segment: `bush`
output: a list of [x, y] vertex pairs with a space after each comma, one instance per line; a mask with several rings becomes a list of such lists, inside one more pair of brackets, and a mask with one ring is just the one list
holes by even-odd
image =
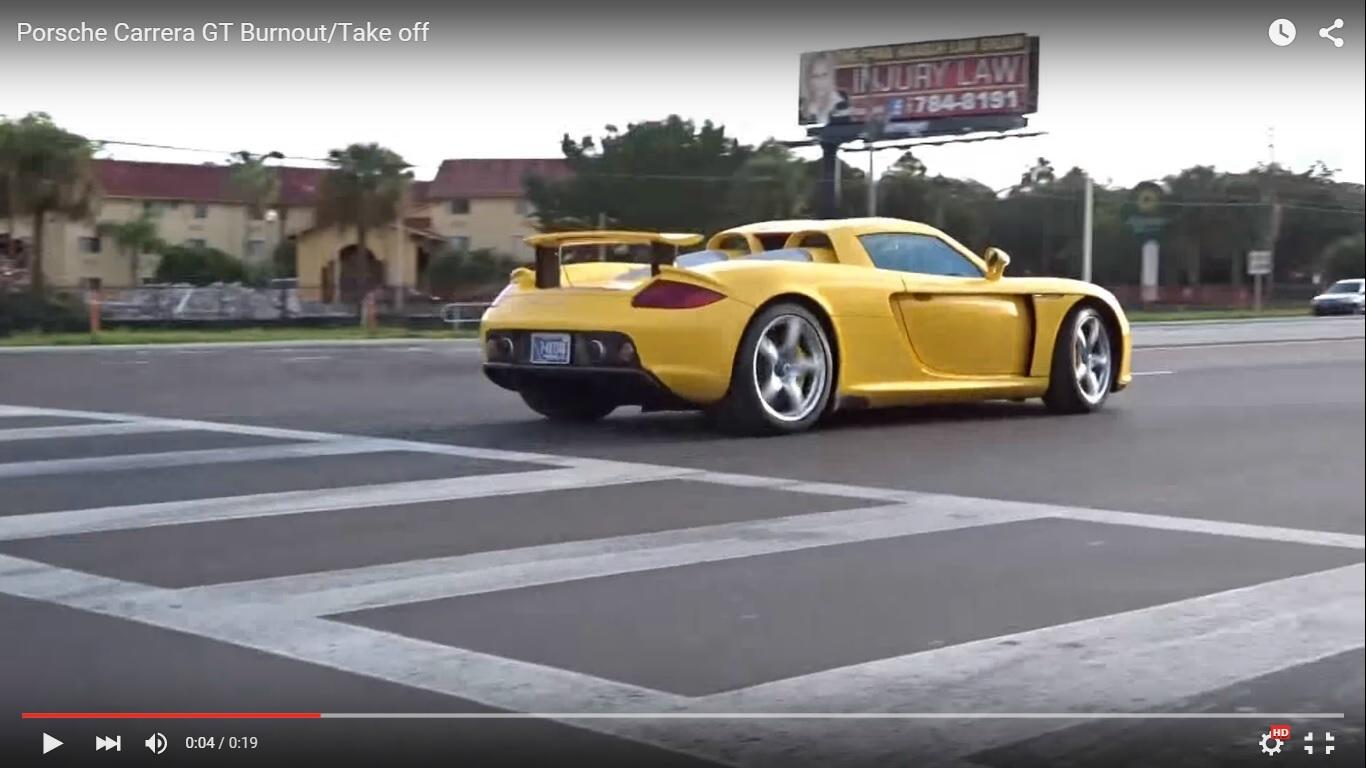
[[246, 271], [242, 263], [231, 255], [215, 248], [184, 245], [167, 247], [163, 252], [155, 274], [156, 283], [187, 283], [198, 286], [208, 285], [219, 282], [227, 283], [246, 281]]
[[429, 290], [440, 295], [450, 295], [470, 288], [505, 282], [509, 273], [521, 264], [514, 258], [490, 249], [479, 249], [465, 252], [444, 250], [433, 257], [424, 274]]
[[0, 338], [19, 331], [68, 332], [85, 330], [88, 326], [88, 311], [76, 298], [58, 298], [51, 296], [35, 297], [27, 292], [0, 292]]

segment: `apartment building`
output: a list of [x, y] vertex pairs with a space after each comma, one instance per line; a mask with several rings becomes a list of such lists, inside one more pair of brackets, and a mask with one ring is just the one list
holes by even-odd
[[430, 220], [430, 229], [444, 236], [456, 250], [491, 249], [531, 260], [532, 252], [521, 240], [536, 231], [535, 211], [525, 196], [525, 177], [538, 176], [551, 180], [561, 180], [569, 175], [569, 168], [563, 159], [451, 159], [443, 162], [432, 180], [421, 189], [422, 197], [415, 214]]
[[[281, 166], [280, 200], [259, 218], [253, 217], [227, 165], [98, 160], [95, 169], [103, 192], [99, 208], [88, 221], [69, 221], [52, 214], [45, 224], [44, 268], [49, 285], [71, 287], [96, 283], [112, 288], [132, 284], [131, 259], [102, 234], [102, 224], [133, 220], [147, 213], [155, 217], [161, 239], [171, 244], [197, 244], [216, 248], [252, 264], [270, 259], [281, 238], [297, 238], [300, 244], [299, 279], [301, 287], [328, 285], [327, 271], [355, 236], [340, 232], [324, 233], [314, 227], [316, 195], [326, 169]], [[531, 258], [521, 238], [536, 231], [534, 212], [525, 197], [524, 178], [531, 174], [559, 180], [570, 172], [562, 159], [454, 159], [444, 161], [433, 179], [414, 182], [395, 233], [382, 233], [375, 254], [386, 284], [414, 285], [436, 239], [460, 250], [487, 248]], [[156, 270], [157, 257], [148, 253], [139, 257], [137, 283], [150, 279]], [[15, 233], [22, 243], [31, 243], [31, 221], [18, 220]], [[422, 241], [421, 258], [408, 250], [413, 239]], [[0, 233], [5, 233], [6, 223], [0, 220]]]

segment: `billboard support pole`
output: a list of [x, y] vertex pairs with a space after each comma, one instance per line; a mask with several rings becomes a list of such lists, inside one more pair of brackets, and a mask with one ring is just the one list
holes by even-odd
[[837, 218], [839, 209], [839, 178], [838, 155], [839, 143], [832, 141], [822, 141], [821, 176], [821, 182], [818, 217], [826, 219]]

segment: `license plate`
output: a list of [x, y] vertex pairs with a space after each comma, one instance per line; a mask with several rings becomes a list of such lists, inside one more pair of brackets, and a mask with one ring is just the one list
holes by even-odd
[[530, 360], [531, 364], [552, 364], [565, 365], [570, 363], [571, 353], [571, 335], [566, 333], [532, 333], [531, 337]]

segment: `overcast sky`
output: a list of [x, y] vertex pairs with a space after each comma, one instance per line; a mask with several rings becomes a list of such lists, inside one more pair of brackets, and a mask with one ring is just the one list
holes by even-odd
[[[1138, 3], [910, 2], [758, 3], [688, 0], [657, 9], [641, 2], [485, 3], [479, 10], [435, 3], [330, 3], [315, 10], [246, 3], [200, 4], [30, 2], [19, 0], [0, 9], [0, 114], [48, 111], [60, 123], [89, 137], [224, 150], [251, 149], [313, 158], [352, 141], [379, 141], [404, 155], [425, 179], [445, 157], [559, 156], [559, 136], [600, 132], [602, 126], [676, 114], [719, 122], [744, 141], [803, 136], [795, 122], [799, 52], [818, 49], [1018, 32], [1041, 37], [1040, 109], [1030, 122], [1049, 136], [924, 149], [921, 154], [932, 172], [974, 177], [996, 188], [1012, 184], [1037, 155], [1047, 156], [1061, 170], [1080, 164], [1102, 181], [1128, 185], [1201, 162], [1237, 171], [1270, 158], [1269, 132], [1274, 130], [1276, 160], [1301, 170], [1320, 158], [1349, 181], [1366, 181], [1366, 87], [1361, 0], [1217, 3], [1160, 0]], [[430, 21], [427, 42], [354, 44], [138, 43], [43, 44], [17, 41], [17, 24], [74, 25], [111, 26], [115, 24], [189, 26], [199, 32], [206, 21], [246, 21], [265, 26], [368, 22], [395, 27]], [[222, 159], [222, 155], [111, 147], [111, 157], [198, 162]], [[1271, 45], [1266, 29], [1282, 15], [1297, 26], [1298, 38], [1286, 48]], [[1317, 35], [1336, 18], [1344, 19], [1342, 49]]]

